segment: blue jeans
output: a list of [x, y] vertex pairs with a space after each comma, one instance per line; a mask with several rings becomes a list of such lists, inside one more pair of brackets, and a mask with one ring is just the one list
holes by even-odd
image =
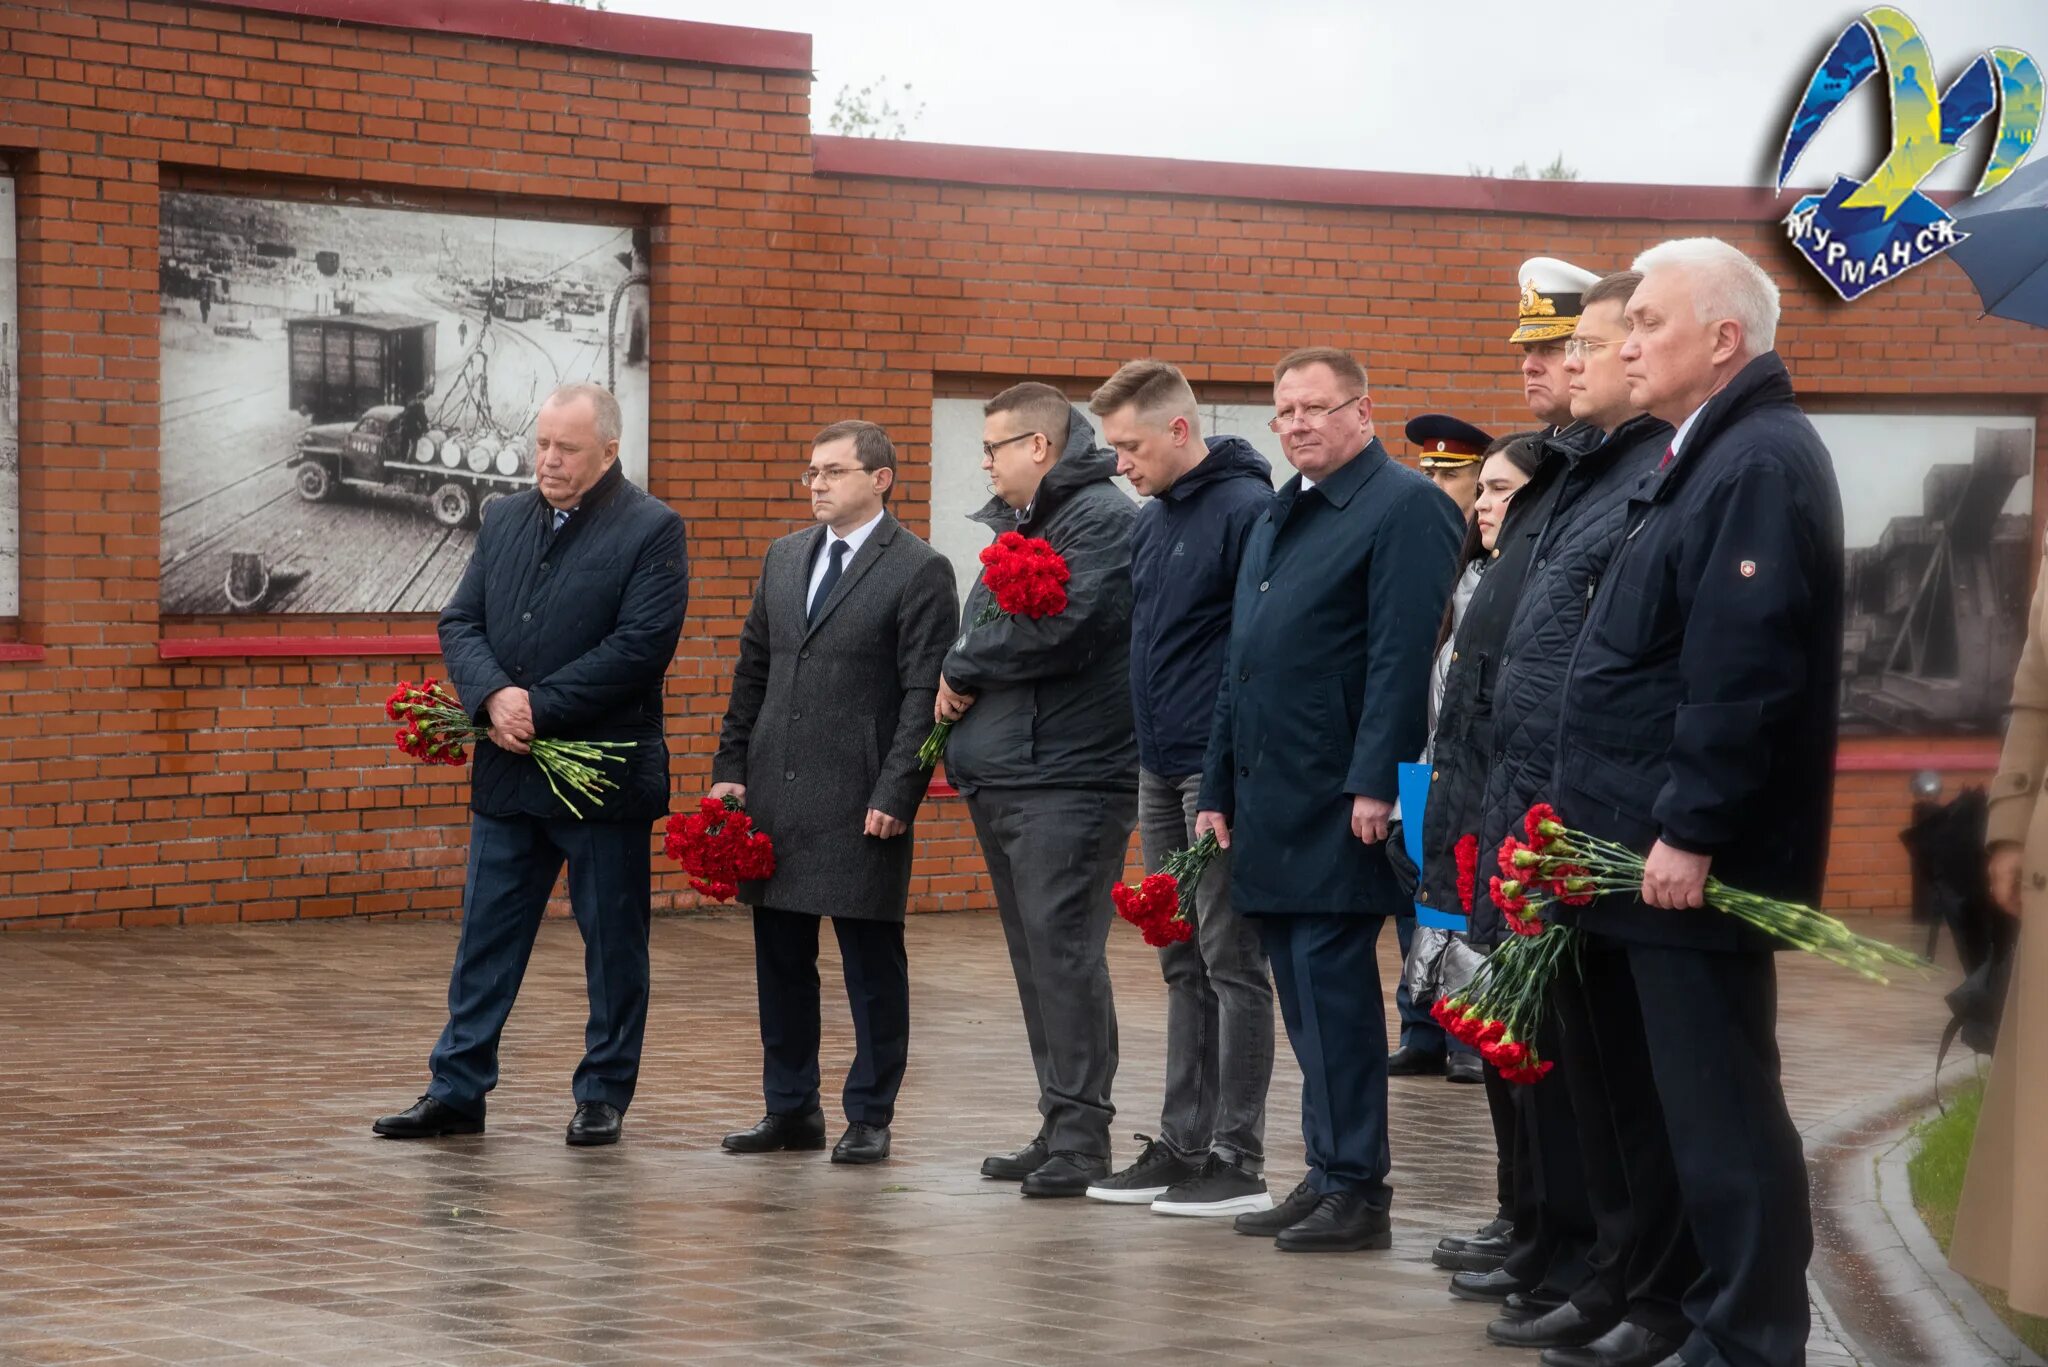
[[649, 929], [651, 914], [651, 862], [647, 824], [473, 815], [462, 927], [449, 987], [449, 1020], [432, 1054], [429, 1095], [466, 1114], [479, 1114], [498, 1079], [498, 1043], [524, 974], [550, 893], [566, 859], [572, 909], [584, 942], [589, 1007], [585, 1055], [574, 1073], [572, 1092], [578, 1102], [607, 1102], [624, 1112], [634, 1094], [649, 999]]
[[[1274, 993], [1258, 929], [1231, 909], [1229, 853], [1218, 853], [1198, 885], [1193, 938], [1158, 950], [1167, 992], [1165, 1097], [1160, 1125], [1162, 1142], [1182, 1158], [1199, 1164], [1211, 1151], [1251, 1173], [1263, 1171], [1265, 1106], [1275, 1058]], [[1165, 778], [1140, 770], [1139, 823], [1147, 872], [1157, 872], [1168, 854], [1191, 845], [1201, 775]]]

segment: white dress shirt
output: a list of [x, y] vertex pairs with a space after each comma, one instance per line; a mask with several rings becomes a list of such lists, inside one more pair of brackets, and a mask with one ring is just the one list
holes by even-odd
[[830, 562], [830, 548], [834, 541], [842, 540], [848, 545], [842, 563], [842, 576], [882, 518], [883, 513], [879, 510], [870, 521], [842, 537], [830, 532], [821, 542], [812, 569], [806, 596], [806, 610], [810, 609]]
[[1689, 432], [1705, 407], [1704, 403], [1692, 411], [1676, 429], [1670, 445], [1670, 449], [1674, 458], [1681, 449]]

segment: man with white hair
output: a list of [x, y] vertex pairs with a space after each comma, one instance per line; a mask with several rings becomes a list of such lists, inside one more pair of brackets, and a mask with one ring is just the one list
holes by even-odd
[[[566, 862], [571, 909], [583, 939], [590, 1009], [584, 1057], [572, 1077], [576, 1108], [564, 1137], [572, 1147], [616, 1144], [635, 1090], [649, 1000], [650, 826], [667, 812], [669, 781], [663, 726], [663, 681], [685, 621], [688, 593], [685, 523], [668, 505], [627, 481], [618, 459], [623, 417], [615, 396], [599, 385], [578, 382], [558, 387], [537, 411], [534, 434], [536, 486], [495, 505], [484, 519], [471, 560], [439, 620], [440, 639], [450, 681], [464, 709], [489, 727], [472, 765], [471, 831], [461, 930], [450, 980], [448, 1022], [429, 1059], [430, 1087], [411, 1108], [375, 1121], [373, 1132], [396, 1140], [483, 1133], [487, 1097], [499, 1079], [499, 1040], [517, 994], [551, 892]], [[537, 737], [628, 745], [604, 771], [614, 786], [572, 808], [530, 754]]]
[[1578, 913], [1580, 929], [1625, 951], [1643, 1021], [1649, 1077], [1608, 1081], [1618, 1091], [1655, 1089], [1685, 1211], [1704, 1272], [1683, 1299], [1690, 1336], [1661, 1361], [1691, 1367], [1798, 1367], [1810, 1329], [1804, 1270], [1813, 1245], [1803, 1153], [1780, 1086], [1773, 941], [1702, 905], [1708, 873], [1736, 888], [1807, 903], [1820, 901], [1830, 824], [1843, 592], [1843, 518], [1830, 456], [1800, 409], [1774, 344], [1779, 292], [1764, 270], [1724, 241], [1688, 238], [1642, 253], [1621, 353], [1631, 406], [1676, 427], [1651, 481], [1634, 495], [1626, 533], [1598, 584], [1565, 686], [1553, 799], [1566, 823], [1647, 854], [1640, 894], [1610, 895]]

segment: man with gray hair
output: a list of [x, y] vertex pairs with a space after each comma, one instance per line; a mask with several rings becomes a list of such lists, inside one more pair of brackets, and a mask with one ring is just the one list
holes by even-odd
[[1779, 293], [1767, 273], [1728, 243], [1691, 238], [1651, 248], [1635, 261], [1643, 277], [1626, 305], [1627, 339], [1620, 350], [1631, 406], [1676, 427], [1649, 481], [1633, 495], [1624, 536], [1599, 581], [1564, 686], [1552, 799], [1566, 823], [1647, 855], [1640, 892], [1608, 895], [1577, 913], [1580, 930], [1626, 954], [1647, 1045], [1646, 1076], [1607, 1078], [1616, 1095], [1657, 1095], [1683, 1206], [1704, 1271], [1685, 1295], [1686, 1342], [1636, 1340], [1545, 1352], [1545, 1362], [1606, 1367], [1662, 1363], [1706, 1367], [1798, 1367], [1810, 1329], [1804, 1270], [1813, 1245], [1804, 1156], [1780, 1086], [1773, 941], [1702, 905], [1707, 875], [1754, 893], [1819, 904], [1831, 819], [1844, 571], [1841, 502], [1828, 452], [1800, 409], [1774, 344]]
[[[472, 825], [460, 937], [450, 981], [448, 1022], [429, 1060], [432, 1084], [412, 1108], [375, 1121], [373, 1132], [396, 1140], [483, 1133], [486, 1097], [498, 1079], [498, 1047], [550, 894], [566, 861], [572, 911], [582, 935], [590, 1006], [585, 1055], [572, 1080], [576, 1109], [565, 1138], [576, 1147], [615, 1143], [634, 1091], [649, 998], [650, 828], [668, 809], [668, 758], [663, 729], [663, 679], [684, 623], [688, 592], [684, 523], [672, 509], [626, 481], [617, 460], [622, 424], [618, 401], [601, 386], [573, 383], [551, 393], [535, 417], [535, 488], [497, 503], [485, 518], [472, 559], [439, 621], [449, 679], [466, 711], [490, 726], [472, 766]], [[605, 771], [618, 786], [571, 809], [530, 753], [537, 737], [630, 744]]]

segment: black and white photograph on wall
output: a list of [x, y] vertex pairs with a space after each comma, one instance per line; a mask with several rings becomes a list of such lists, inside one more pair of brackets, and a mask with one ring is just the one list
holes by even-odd
[[553, 222], [349, 204], [164, 192], [161, 216], [161, 609], [165, 614], [438, 612], [467, 564], [482, 513], [498, 500], [533, 487], [533, 428], [541, 401], [560, 383], [594, 380], [617, 394], [625, 417], [619, 457], [629, 480], [646, 485], [650, 351], [649, 232], [643, 227]]
[[16, 226], [16, 201], [12, 177], [0, 176], [0, 617], [19, 616], [19, 545], [20, 523], [19, 468], [19, 361]]
[[2041, 553], [2032, 531], [2034, 421], [2025, 415], [1815, 414], [1812, 418], [1835, 459], [1845, 518], [1846, 592], [1841, 718], [1845, 735], [1995, 736], [2002, 734], [2014, 673], [2025, 637], [2032, 570]]

